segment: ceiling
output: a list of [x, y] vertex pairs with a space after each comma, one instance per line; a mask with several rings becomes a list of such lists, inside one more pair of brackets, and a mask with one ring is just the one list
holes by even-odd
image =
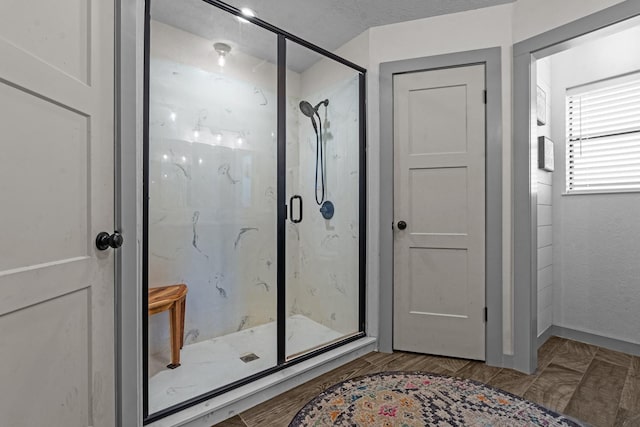
[[[230, 4], [238, 8], [248, 7], [254, 10], [258, 18], [321, 47], [331, 51], [339, 47], [367, 29], [372, 27], [508, 3], [515, 0], [226, 0]], [[241, 23], [226, 13], [200, 0], [153, 0], [152, 5], [152, 18], [213, 41], [224, 41], [246, 53], [273, 62], [275, 58], [275, 38], [269, 33], [251, 24]], [[288, 55], [288, 66], [299, 73], [305, 70], [320, 58], [316, 54], [297, 49]]]

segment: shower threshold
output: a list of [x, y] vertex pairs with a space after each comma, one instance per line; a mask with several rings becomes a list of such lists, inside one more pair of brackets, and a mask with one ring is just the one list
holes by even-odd
[[[181, 366], [173, 370], [163, 368], [169, 358], [168, 354], [162, 353], [151, 356], [149, 362], [149, 413], [152, 414], [233, 382], [263, 371], [276, 365], [276, 321], [215, 338], [184, 346], [181, 352]], [[310, 349], [318, 347], [318, 343], [331, 343], [346, 336], [302, 315], [294, 315], [287, 318], [287, 354], [291, 355], [307, 353]], [[259, 358], [246, 362], [240, 359], [252, 353]]]

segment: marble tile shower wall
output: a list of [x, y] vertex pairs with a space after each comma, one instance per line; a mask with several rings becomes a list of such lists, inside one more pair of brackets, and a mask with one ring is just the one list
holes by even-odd
[[288, 297], [291, 314], [302, 314], [322, 324], [345, 334], [358, 332], [358, 306], [359, 278], [358, 273], [359, 243], [359, 95], [358, 75], [311, 94], [305, 93], [304, 78], [302, 88], [303, 98], [314, 104], [324, 99], [329, 99], [329, 107], [320, 109], [326, 154], [326, 198], [335, 204], [335, 216], [330, 220], [325, 220], [321, 215], [314, 196], [315, 178], [315, 134], [309, 119], [300, 120], [299, 131], [299, 174], [298, 188], [306, 203], [304, 221], [298, 225], [299, 245], [299, 283], [293, 287], [288, 287], [291, 291]]
[[[182, 282], [189, 286], [185, 324], [185, 343], [189, 344], [276, 320], [276, 100], [272, 88], [261, 87], [229, 76], [162, 59], [152, 59], [150, 120], [149, 287]], [[150, 318], [150, 353], [167, 348], [169, 331], [167, 318], [160, 315]]]
[[[149, 287], [185, 282], [189, 287], [185, 324], [185, 344], [195, 343], [276, 320], [277, 270], [276, 245], [277, 232], [276, 209], [276, 68], [270, 63], [238, 53], [222, 73], [206, 55], [210, 41], [154, 21], [150, 89], [150, 152]], [[305, 202], [305, 220], [297, 226], [287, 221], [287, 315], [302, 314], [341, 333], [357, 331], [358, 307], [358, 77], [333, 84], [330, 88], [302, 96], [300, 74], [289, 71], [287, 77], [287, 196], [302, 194]], [[323, 220], [313, 198], [315, 163], [315, 138], [310, 121], [299, 112], [298, 104], [301, 99], [316, 101], [330, 98], [328, 113], [323, 117], [327, 154], [327, 197], [336, 204], [336, 216], [330, 221]], [[162, 313], [149, 318], [149, 350], [151, 354], [168, 351], [169, 333], [167, 314]]]

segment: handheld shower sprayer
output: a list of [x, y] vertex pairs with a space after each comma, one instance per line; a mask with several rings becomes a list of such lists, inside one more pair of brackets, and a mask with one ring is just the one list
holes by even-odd
[[314, 117], [317, 112], [317, 111], [309, 102], [305, 101], [301, 101], [299, 104], [300, 111], [306, 116], [310, 118], [315, 132], [317, 133], [318, 130], [316, 122]]
[[329, 103], [328, 99], [325, 99], [317, 104], [314, 108], [309, 102], [303, 100], [299, 103], [299, 107], [302, 113], [311, 119], [314, 130], [317, 135], [318, 131], [318, 127], [316, 122], [314, 116], [317, 115], [320, 121], [320, 117], [318, 112], [319, 106], [323, 105], [327, 107]]
[[[324, 161], [325, 157], [323, 144], [322, 125], [322, 121], [318, 110], [323, 104], [325, 108], [329, 105], [329, 100], [326, 99], [313, 106], [307, 101], [302, 100], [299, 104], [300, 111], [306, 116], [310, 118], [313, 126], [316, 137], [315, 187], [315, 196], [317, 204], [321, 207], [325, 202], [325, 186], [326, 186]], [[320, 186], [321, 192], [319, 198], [318, 191], [318, 179], [320, 176]], [[318, 123], [316, 123], [315, 116], [318, 118]], [[333, 214], [333, 209], [331, 209], [331, 217]], [[324, 218], [331, 219], [326, 217], [324, 213], [323, 213]]]
[[307, 101], [302, 100], [299, 104], [300, 110], [307, 116], [311, 118], [313, 118], [313, 114], [318, 114], [318, 110], [321, 105], [323, 105], [327, 107], [329, 103], [329, 99], [326, 99], [313, 106]]

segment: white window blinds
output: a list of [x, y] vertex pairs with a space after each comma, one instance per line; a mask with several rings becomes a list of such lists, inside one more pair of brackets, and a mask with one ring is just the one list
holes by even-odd
[[567, 90], [566, 102], [567, 112], [566, 189], [567, 193], [585, 192], [604, 192], [640, 190], [640, 72]]

